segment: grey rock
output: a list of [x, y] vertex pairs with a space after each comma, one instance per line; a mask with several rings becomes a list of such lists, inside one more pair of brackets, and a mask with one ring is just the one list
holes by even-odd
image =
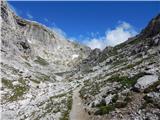
[[[90, 54], [90, 48], [68, 40], [57, 32], [37, 22], [24, 19], [16, 15], [9, 7], [6, 1], [1, 1], [1, 50], [1, 77], [3, 80], [3, 88], [1, 92], [2, 98], [2, 118], [6, 120], [21, 119], [41, 119], [38, 117], [43, 115], [45, 106], [50, 104], [50, 108], [55, 111], [59, 108], [63, 107], [65, 110], [66, 108], [62, 101], [67, 100], [67, 96], [58, 99], [51, 103], [50, 98], [59, 94], [66, 93], [74, 87], [71, 83], [63, 81], [66, 76], [57, 75], [54, 73], [63, 73], [69, 71], [73, 74], [75, 74], [76, 66], [85, 58]], [[54, 114], [47, 113], [42, 119], [58, 119], [61, 115], [55, 112]], [[13, 90], [16, 86], [20, 86], [20, 90], [24, 88], [24, 92], [19, 95], [16, 94], [17, 91]], [[10, 89], [6, 86], [10, 83], [11, 88]], [[31, 115], [36, 112], [35, 116]], [[38, 107], [39, 103], [42, 107]], [[7, 80], [8, 84], [5, 84]], [[14, 99], [9, 100], [13, 97]], [[40, 111], [38, 113], [35, 111]]]
[[141, 32], [141, 37], [142, 35], [144, 39], [144, 37], [149, 37], [157, 35], [160, 31], [160, 15], [159, 13], [156, 17], [151, 20], [146, 28]]
[[109, 94], [105, 99], [105, 103], [108, 104], [112, 101], [112, 98], [116, 95]]
[[151, 45], [158, 46], [160, 45], [160, 34], [156, 35], [156, 36], [152, 38], [151, 43]]
[[146, 99], [152, 101], [153, 104], [157, 105], [157, 107], [160, 107], [160, 93], [158, 92], [152, 92], [148, 93], [146, 97], [148, 98]]
[[138, 79], [136, 84], [134, 86], [138, 91], [142, 91], [147, 88], [151, 85], [152, 85], [156, 82], [158, 81], [158, 76], [156, 75], [146, 75]]

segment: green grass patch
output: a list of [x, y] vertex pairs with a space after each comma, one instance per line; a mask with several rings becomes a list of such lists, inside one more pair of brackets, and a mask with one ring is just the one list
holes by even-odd
[[36, 57], [37, 59], [33, 61], [39, 64], [45, 66], [50, 64], [44, 59], [38, 56]]
[[130, 87], [136, 84], [138, 78], [139, 78], [145, 75], [145, 73], [140, 73], [132, 77], [124, 76], [114, 75], [109, 78], [108, 81], [113, 82], [115, 81], [120, 83], [121, 85], [122, 83], [122, 86]]
[[93, 82], [89, 82], [84, 85], [86, 86], [83, 86], [79, 92], [80, 93], [80, 97], [83, 98], [85, 98], [83, 97], [87, 94], [93, 95], [93, 96], [99, 93], [100, 91], [100, 84], [99, 84], [95, 82], [91, 83]]
[[117, 50], [125, 47], [127, 45], [124, 43], [122, 43], [117, 45], [113, 48]]
[[117, 60], [112, 63], [114, 67], [118, 65], [122, 64], [127, 61], [123, 59], [119, 59], [121, 60]]
[[17, 86], [14, 86], [13, 91], [13, 96], [12, 94], [9, 98], [9, 101], [15, 101], [22, 96], [23, 96], [23, 93], [24, 95], [27, 90], [28, 92], [28, 87], [19, 85], [15, 85]]
[[49, 76], [45, 74], [40, 73], [39, 76], [36, 76], [37, 79], [41, 81], [49, 81], [50, 80], [50, 76]]
[[67, 93], [61, 93], [63, 94], [59, 94], [52, 97], [57, 98], [63, 97], [67, 95]]
[[102, 106], [98, 107], [98, 110], [93, 114], [98, 115], [102, 115], [107, 114], [115, 109], [114, 105], [105, 105], [107, 106]]
[[121, 70], [129, 69], [133, 68], [133, 67], [138, 65], [142, 63], [144, 60], [143, 59], [139, 61], [132, 64], [130, 64], [122, 68]]
[[119, 97], [117, 93], [112, 99], [112, 100], [107, 106], [105, 102], [106, 101], [101, 100], [103, 101], [99, 102], [101, 103], [95, 106], [92, 106], [98, 108], [98, 109], [95, 113], [95, 115], [101, 115], [108, 114], [110, 112], [115, 110], [115, 108], [123, 108], [127, 106], [130, 101], [131, 103], [131, 99], [129, 94], [126, 94], [124, 100], [120, 102], [119, 100], [118, 102]]
[[35, 79], [30, 79], [31, 81], [35, 83], [40, 84], [40, 81], [39, 81]]
[[12, 81], [5, 78], [3, 78], [1, 79], [2, 83], [2, 86], [6, 86], [7, 88], [12, 89], [13, 87]]
[[62, 118], [61, 116], [60, 120], [69, 120], [69, 114], [71, 110], [72, 106], [72, 96], [69, 96], [67, 100], [67, 105], [66, 103], [67, 109], [67, 110], [62, 113]]
[[11, 80], [10, 80], [3, 78], [2, 79], [2, 85], [6, 86], [9, 90], [10, 88], [12, 92], [12, 95], [8, 96], [6, 99], [9, 101], [15, 101], [21, 97], [23, 96], [23, 94], [27, 93], [25, 92], [29, 90], [30, 89], [26, 86], [25, 79], [21, 78], [18, 79], [18, 80], [20, 84], [18, 85], [13, 85]]
[[115, 81], [118, 82], [124, 86], [128, 87], [136, 83], [135, 82], [133, 79], [126, 77], [128, 76], [123, 76], [115, 75], [113, 76], [112, 77], [108, 79], [108, 81], [113, 82]]
[[19, 78], [18, 81], [20, 83], [23, 85], [26, 85], [26, 80], [22, 78]]
[[126, 68], [129, 69], [133, 68], [135, 65], [133, 64], [129, 64], [129, 66], [128, 64]]
[[132, 45], [134, 44], [137, 44], [141, 41], [143, 41], [139, 39], [135, 39], [130, 42], [128, 43]]
[[26, 65], [30, 67], [32, 67], [30, 63], [29, 62], [25, 62]]
[[117, 94], [112, 98], [112, 102], [115, 103], [118, 99], [118, 94]]
[[108, 51], [106, 52], [108, 53], [101, 54], [100, 59], [99, 57], [99, 62], [103, 62], [105, 60], [109, 57], [114, 56], [118, 54], [117, 50], [113, 48], [114, 49], [112, 49]]

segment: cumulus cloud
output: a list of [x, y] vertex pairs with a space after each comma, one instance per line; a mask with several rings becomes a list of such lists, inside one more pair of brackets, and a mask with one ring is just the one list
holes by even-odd
[[26, 14], [29, 19], [33, 19], [33, 17], [28, 11]]
[[103, 49], [107, 46], [114, 46], [121, 43], [125, 41], [129, 38], [134, 36], [138, 33], [134, 30], [134, 27], [128, 23], [126, 22], [119, 22], [118, 26], [113, 29], [109, 29], [105, 32], [105, 36], [100, 37], [98, 38], [94, 38], [88, 39], [83, 41], [83, 43], [93, 49], [98, 48], [102, 50]]
[[91, 48], [92, 49], [99, 48], [100, 49], [104, 49], [106, 45], [105, 40], [104, 38], [94, 38], [92, 39], [84, 40], [83, 43], [84, 44]]
[[66, 33], [61, 29], [57, 27], [56, 27], [55, 23], [54, 26], [53, 24], [51, 28], [55, 33], [55, 34], [61, 38], [62, 39], [66, 39], [70, 41], [75, 41], [80, 42], [85, 45], [91, 48], [92, 49], [98, 48], [102, 50], [107, 46], [114, 46], [121, 43], [125, 41], [129, 38], [135, 36], [137, 33], [133, 26], [130, 24], [126, 22], [118, 22], [118, 24], [114, 29], [110, 29], [106, 30], [105, 35], [103, 36], [99, 36], [101, 35], [97, 32], [93, 33], [92, 31], [89, 35], [89, 33], [87, 34], [91, 37], [85, 37], [82, 35], [81, 34], [78, 40], [76, 38], [72, 37], [68, 37]]
[[118, 25], [115, 29], [106, 31], [106, 39], [107, 45], [115, 46], [116, 45], [121, 43], [125, 41], [129, 38], [132, 37], [138, 33], [134, 30], [133, 25], [132, 27], [129, 23], [125, 22], [122, 22], [122, 23]]

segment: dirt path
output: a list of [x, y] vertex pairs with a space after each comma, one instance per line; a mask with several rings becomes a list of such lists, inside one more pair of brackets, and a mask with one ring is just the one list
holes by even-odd
[[70, 114], [70, 120], [89, 120], [89, 118], [87, 112], [86, 113], [83, 107], [81, 97], [80, 99], [79, 94], [80, 96], [79, 91], [81, 87], [80, 87], [78, 88], [77, 89], [73, 91], [73, 98], [72, 96], [73, 100], [72, 108]]

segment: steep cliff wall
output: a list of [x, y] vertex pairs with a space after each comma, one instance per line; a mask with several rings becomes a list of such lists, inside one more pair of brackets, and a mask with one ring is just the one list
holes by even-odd
[[15, 59], [18, 57], [21, 57], [17, 59], [19, 60], [23, 60], [23, 58], [27, 59], [28, 60], [33, 61], [38, 58], [41, 58], [46, 60], [50, 65], [54, 65], [60, 68], [63, 64], [63, 68], [60, 70], [64, 69], [67, 69], [75, 65], [75, 61], [78, 62], [77, 60], [81, 61], [81, 60], [87, 56], [90, 50], [90, 49], [81, 45], [69, 41], [65, 38], [61, 36], [53, 30], [50, 29], [36, 22], [31, 21], [22, 19], [10, 10], [6, 2], [2, 2], [1, 7], [2, 27], [2, 57], [8, 55], [7, 57], [11, 57], [13, 60], [13, 54]]
[[1, 64], [1, 81], [2, 79], [1, 97], [2, 119], [7, 120], [33, 119], [59, 119], [67, 108], [67, 101], [70, 97], [72, 88], [77, 87], [72, 83], [66, 82], [65, 77], [61, 75], [61, 72], [65, 73], [67, 71], [74, 71], [81, 60], [88, 56], [90, 49], [86, 47], [73, 42], [68, 41], [68, 40], [54, 31], [36, 22], [23, 19], [11, 11], [9, 7], [5, 1], [1, 1]]

